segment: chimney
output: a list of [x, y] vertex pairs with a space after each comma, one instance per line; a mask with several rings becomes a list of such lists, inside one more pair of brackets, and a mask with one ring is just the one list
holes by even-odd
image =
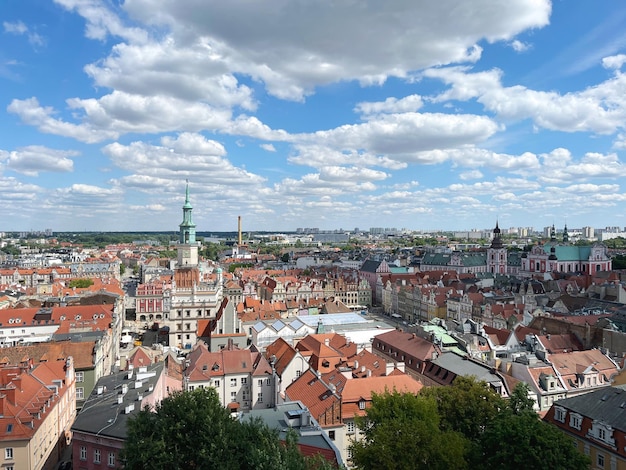
[[242, 229], [241, 216], [238, 216], [238, 245], [242, 245]]
[[324, 343], [326, 347], [329, 347], [330, 345], [330, 338], [325, 338]]

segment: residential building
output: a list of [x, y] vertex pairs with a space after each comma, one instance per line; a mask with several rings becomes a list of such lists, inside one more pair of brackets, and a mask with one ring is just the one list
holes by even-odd
[[256, 348], [248, 349], [240, 349], [235, 347], [231, 340], [225, 348], [215, 352], [209, 351], [206, 345], [200, 340], [187, 356], [183, 378], [184, 390], [193, 390], [197, 388], [213, 387], [216, 391], [222, 405], [233, 411], [248, 411], [252, 409], [271, 408], [277, 403], [277, 377], [271, 364]]
[[287, 434], [287, 430], [294, 431], [297, 435], [297, 446], [302, 455], [309, 456], [320, 455], [334, 465], [339, 466], [342, 462], [341, 454], [334, 441], [330, 439], [313, 417], [310, 412], [301, 401], [291, 401], [282, 403], [271, 409], [260, 409], [252, 410], [245, 414], [243, 419], [259, 419], [270, 428], [278, 431], [279, 439], [284, 442]]
[[0, 367], [0, 457], [2, 461], [1, 468], [8, 470], [12, 469], [47, 470], [55, 469], [71, 439], [70, 428], [76, 416], [75, 375], [72, 356], [65, 360], [44, 362], [36, 364], [30, 363], [25, 365]]
[[52, 361], [64, 361], [72, 357], [75, 374], [76, 390], [75, 394], [76, 402], [75, 408], [80, 410], [99, 378], [105, 375], [103, 355], [101, 348], [102, 343], [98, 341], [77, 342], [65, 341], [54, 341], [10, 348], [3, 348], [0, 352], [0, 366], [17, 366], [28, 367]]
[[566, 434], [574, 439], [577, 448], [591, 458], [591, 468], [595, 469], [626, 470], [626, 386], [613, 386], [574, 397], [562, 399], [555, 402], [550, 408], [544, 419], [555, 425]]

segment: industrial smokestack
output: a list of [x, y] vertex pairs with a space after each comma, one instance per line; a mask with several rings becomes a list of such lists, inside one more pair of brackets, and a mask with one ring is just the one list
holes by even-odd
[[242, 245], [242, 229], [241, 220], [241, 216], [238, 216], [238, 245]]

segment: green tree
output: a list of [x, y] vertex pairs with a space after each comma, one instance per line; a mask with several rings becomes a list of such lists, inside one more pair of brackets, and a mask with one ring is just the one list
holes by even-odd
[[376, 469], [382, 470], [437, 469], [445, 470], [466, 468], [465, 454], [468, 442], [462, 435], [454, 431], [441, 430], [439, 416], [435, 399], [395, 391], [392, 393], [388, 392], [373, 396], [371, 406], [364, 417], [356, 419], [356, 424], [364, 433], [364, 439], [352, 443], [352, 459], [357, 468], [365, 470]]
[[515, 414], [520, 414], [526, 412], [534, 412], [535, 401], [531, 398], [529, 396], [530, 387], [525, 382], [519, 382], [512, 392], [511, 396], [508, 403], [508, 408]]
[[504, 409], [484, 432], [478, 442], [480, 450], [474, 461], [476, 468], [487, 468], [495, 470], [508, 470], [512, 468], [548, 468], [556, 470], [585, 470], [590, 468], [590, 460], [575, 447], [571, 438], [554, 426], [541, 420], [534, 411], [522, 411], [516, 414], [511, 408]]
[[214, 389], [208, 388], [185, 392], [177, 392], [164, 399], [152, 410], [146, 408], [128, 421], [127, 437], [122, 454], [127, 470], [142, 470], [146, 468], [174, 470], [192, 469], [255, 470], [272, 470], [280, 468], [298, 470], [316, 469], [323, 470], [332, 468], [325, 461], [305, 458], [298, 452], [296, 435], [289, 434], [285, 444], [281, 443], [277, 430], [271, 429], [259, 421], [253, 420], [239, 421], [232, 418], [228, 410], [222, 407]]
[[457, 376], [454, 381], [452, 386], [444, 387], [432, 387], [424, 388], [420, 394], [426, 397], [433, 397], [436, 401], [441, 421], [442, 430], [456, 431], [462, 434], [471, 441], [476, 441], [484, 429], [493, 421], [500, 411], [506, 407], [505, 401], [484, 381], [478, 381], [471, 377]]
[[68, 286], [71, 288], [87, 288], [93, 285], [94, 283], [95, 282], [91, 279], [87, 278], [83, 278], [79, 279], [74, 279], [69, 282]]

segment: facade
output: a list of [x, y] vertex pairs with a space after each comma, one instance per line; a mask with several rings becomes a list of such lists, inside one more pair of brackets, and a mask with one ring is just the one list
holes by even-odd
[[626, 470], [626, 386], [622, 385], [598, 390], [582, 395], [556, 401], [549, 410], [544, 419], [555, 425], [566, 434], [574, 439], [578, 449], [590, 457], [592, 469]]
[[420, 378], [423, 374], [426, 365], [440, 354], [441, 350], [432, 343], [414, 334], [395, 329], [374, 337], [372, 345], [372, 352], [388, 361], [404, 363], [405, 371], [410, 375], [414, 377]]
[[2, 415], [0, 433], [0, 457], [2, 461], [1, 468], [8, 470], [28, 469], [33, 470], [51, 470], [56, 468], [64, 451], [71, 439], [70, 428], [76, 415], [75, 386], [73, 360], [71, 357], [63, 361], [54, 361], [23, 366], [5, 366], [0, 368], [0, 411]]
[[210, 352], [204, 343], [198, 342], [192, 351], [188, 354], [185, 366], [183, 381], [185, 390], [193, 390], [197, 388], [213, 387], [216, 391], [222, 405], [234, 411], [248, 411], [254, 409], [271, 408], [276, 404], [277, 396], [277, 378], [274, 370], [269, 361], [259, 351], [248, 349], [237, 349], [231, 341], [226, 348], [216, 352]]
[[608, 254], [608, 248], [603, 243], [596, 243], [586, 246], [570, 245], [567, 240], [567, 229], [565, 229], [562, 243], [557, 242], [555, 229], [552, 225], [551, 234], [551, 241], [545, 244], [533, 246], [531, 250], [522, 254], [520, 271], [521, 275], [531, 276], [536, 273], [553, 272], [580, 272], [586, 274], [593, 275], [601, 271], [609, 271], [613, 268], [611, 258]]

